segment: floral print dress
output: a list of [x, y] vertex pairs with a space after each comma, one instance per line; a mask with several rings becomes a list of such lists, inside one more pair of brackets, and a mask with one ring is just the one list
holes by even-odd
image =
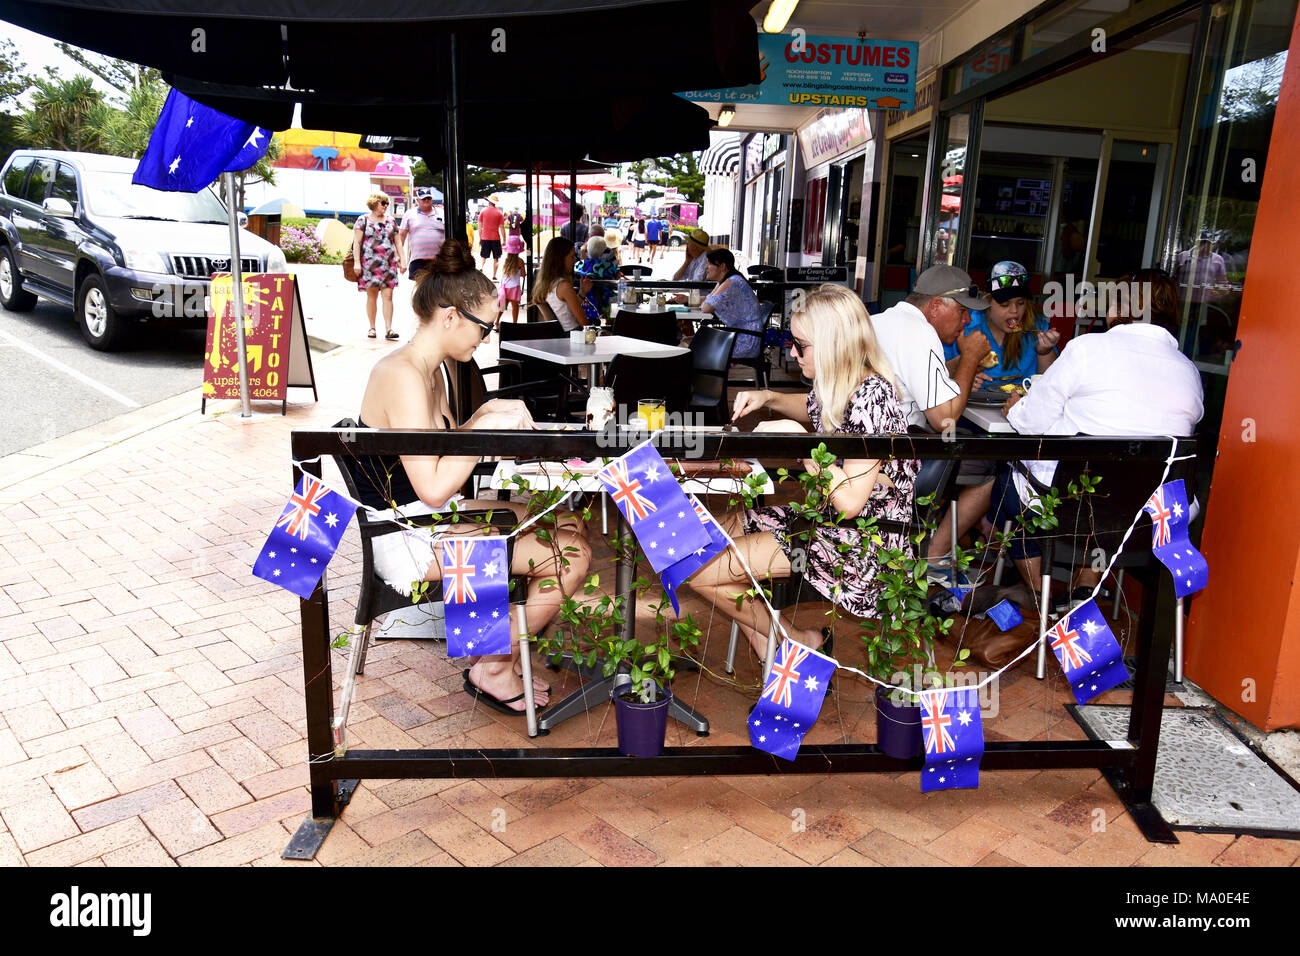
[[361, 236], [361, 261], [357, 286], [363, 291], [370, 287], [395, 288], [398, 284], [397, 222], [388, 216], [377, 222], [367, 215], [358, 220]]
[[[747, 509], [744, 518], [745, 534], [766, 530], [775, 536], [784, 553], [794, 561], [795, 549], [806, 549], [804, 578], [817, 592], [847, 612], [862, 619], [878, 617], [876, 603], [882, 589], [874, 582], [879, 565], [876, 555], [878, 548], [851, 525], [856, 517], [910, 523], [913, 517], [914, 485], [921, 463], [913, 459], [885, 460], [880, 473], [890, 479], [893, 487], [877, 484], [863, 510], [856, 516], [848, 516], [841, 527], [816, 526], [809, 539], [789, 536], [794, 525], [804, 523], [792, 506], [786, 505]], [[883, 378], [873, 373], [851, 395], [839, 432], [868, 435], [907, 433], [907, 420], [893, 387]], [[882, 532], [883, 547], [900, 549], [911, 555], [913, 549], [906, 533]], [[823, 432], [822, 412], [814, 391], [808, 395], [807, 408], [815, 432]], [[833, 509], [827, 509], [827, 517], [833, 517]], [[841, 544], [849, 546], [842, 552], [838, 549]]]

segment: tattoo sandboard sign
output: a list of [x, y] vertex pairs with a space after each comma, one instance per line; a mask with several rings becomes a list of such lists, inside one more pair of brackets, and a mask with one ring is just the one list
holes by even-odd
[[[245, 274], [242, 283], [245, 318], [245, 344], [247, 356], [250, 399], [254, 401], [280, 400], [283, 414], [287, 413], [287, 388], [292, 387], [311, 387], [314, 399], [318, 398], [300, 297], [294, 275], [277, 273]], [[205, 413], [207, 399], [240, 399], [237, 340], [233, 313], [234, 309], [232, 277], [227, 272], [213, 275], [210, 291], [201, 411]]]

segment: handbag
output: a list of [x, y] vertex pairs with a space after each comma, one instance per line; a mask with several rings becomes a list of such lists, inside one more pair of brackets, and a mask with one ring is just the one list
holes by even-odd
[[[360, 275], [354, 255], [354, 248], [351, 244], [342, 262], [342, 270], [345, 280], [355, 283], [360, 280]], [[364, 225], [363, 227], [362, 239], [364, 243]]]

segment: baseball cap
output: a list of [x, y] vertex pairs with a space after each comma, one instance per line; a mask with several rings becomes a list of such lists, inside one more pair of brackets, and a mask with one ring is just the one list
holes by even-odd
[[989, 291], [995, 301], [1004, 303], [1014, 298], [1029, 297], [1030, 276], [1024, 266], [1014, 261], [1005, 260], [997, 263], [991, 268], [989, 276]]
[[433, 199], [433, 194], [432, 187], [417, 187], [415, 190], [415, 197], [418, 199]]
[[711, 238], [705, 229], [697, 227], [689, 230], [687, 233], [688, 240], [702, 247], [707, 247]]
[[921, 273], [914, 284], [913, 291], [925, 295], [952, 298], [960, 305], [968, 309], [977, 310], [984, 310], [987, 304], [979, 296], [979, 290], [974, 286], [968, 273], [954, 266], [939, 264], [930, 267]]

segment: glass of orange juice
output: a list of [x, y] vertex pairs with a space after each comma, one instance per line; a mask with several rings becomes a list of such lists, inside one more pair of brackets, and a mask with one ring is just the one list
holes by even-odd
[[651, 431], [659, 430], [665, 428], [666, 412], [665, 400], [661, 398], [653, 399], [639, 399], [638, 406], [638, 416], [647, 422], [647, 428]]

